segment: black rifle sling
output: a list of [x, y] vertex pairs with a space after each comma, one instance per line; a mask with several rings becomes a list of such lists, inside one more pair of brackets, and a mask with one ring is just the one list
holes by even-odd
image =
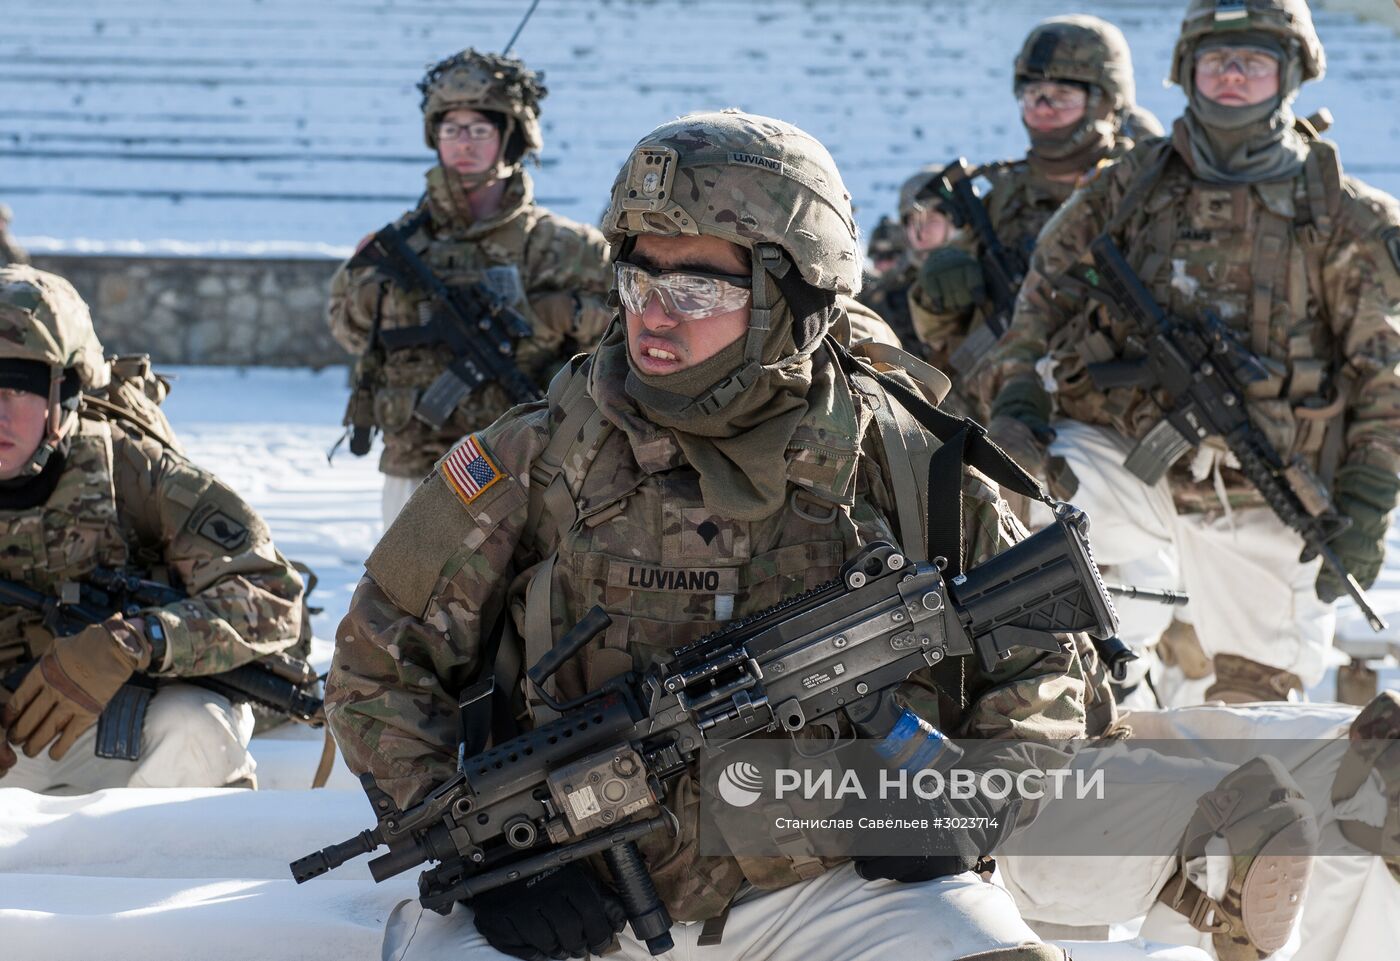
[[[829, 339], [828, 345], [848, 375], [858, 373], [872, 377], [941, 443], [930, 458], [928, 484], [925, 496], [927, 503], [927, 553], [930, 558], [945, 557], [949, 577], [960, 575], [964, 561], [962, 499], [964, 465], [972, 466], [1002, 487], [1027, 497], [1051, 504], [1050, 496], [1035, 479], [987, 437], [985, 429], [979, 423], [943, 411], [894, 378], [863, 363], [842, 346]], [[935, 492], [953, 492], [952, 497], [936, 497]]]

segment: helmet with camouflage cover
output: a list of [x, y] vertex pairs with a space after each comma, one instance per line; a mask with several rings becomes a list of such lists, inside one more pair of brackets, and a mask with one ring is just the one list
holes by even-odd
[[[750, 250], [754, 292], [742, 366], [715, 383], [726, 387], [722, 396], [712, 391], [704, 403], [718, 409], [758, 377], [768, 343], [791, 338], [797, 353], [767, 361], [779, 365], [812, 351], [836, 317], [831, 308], [837, 295], [855, 295], [861, 286], [863, 259], [849, 194], [828, 150], [812, 136], [785, 121], [731, 109], [691, 114], [660, 125], [636, 144], [614, 183], [602, 227], [616, 259], [629, 253], [635, 238], [642, 234], [715, 236]], [[770, 325], [772, 309], [785, 303], [793, 324]]]
[[906, 221], [909, 216], [919, 209], [923, 209], [932, 204], [937, 204], [937, 194], [921, 199], [920, 194], [931, 184], [940, 178], [944, 168], [937, 165], [927, 165], [905, 180], [899, 192], [898, 210], [901, 222]]
[[518, 59], [468, 48], [431, 66], [418, 85], [424, 119], [425, 141], [430, 148], [437, 149], [436, 129], [443, 115], [455, 109], [468, 109], [499, 114], [506, 124], [502, 134], [502, 154], [498, 161], [498, 171], [507, 175], [528, 155], [537, 153], [543, 148], [538, 106], [548, 92], [542, 83], [543, 75], [529, 69]]
[[48, 395], [50, 403], [50, 431], [21, 473], [37, 474], [52, 455], [62, 433], [60, 425], [75, 412], [78, 390], [106, 388], [110, 380], [110, 369], [94, 331], [88, 307], [70, 283], [59, 276], [27, 266], [16, 265], [0, 268], [0, 385]]
[[881, 219], [871, 233], [867, 245], [867, 256], [874, 260], [888, 259], [899, 256], [904, 250], [904, 233], [898, 221], [886, 215], [882, 215]]
[[1300, 61], [1302, 73], [1300, 81], [1319, 79], [1325, 74], [1325, 54], [1315, 29], [1306, 0], [1191, 0], [1182, 24], [1180, 35], [1173, 54], [1170, 81], [1186, 87], [1190, 73], [1186, 66], [1202, 39], [1233, 33], [1267, 34], [1277, 38]]
[[1072, 15], [1051, 18], [1041, 22], [1028, 35], [1015, 62], [1014, 86], [1017, 90], [1022, 84], [1040, 81], [1080, 83], [1096, 88], [1106, 96], [1114, 113], [1135, 104], [1135, 84], [1129, 47], [1123, 34], [1116, 26], [1099, 18], [1086, 15]]

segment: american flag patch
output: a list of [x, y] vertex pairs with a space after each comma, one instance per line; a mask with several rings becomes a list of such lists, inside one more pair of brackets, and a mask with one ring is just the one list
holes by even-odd
[[473, 433], [460, 443], [445, 457], [440, 466], [442, 475], [464, 503], [468, 504], [499, 480], [503, 475], [485, 451], [484, 447]]

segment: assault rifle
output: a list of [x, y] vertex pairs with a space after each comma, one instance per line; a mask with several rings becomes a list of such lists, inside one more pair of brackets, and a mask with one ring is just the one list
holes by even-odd
[[[435, 429], [441, 429], [460, 403], [487, 383], [497, 383], [514, 404], [539, 400], [544, 394], [514, 363], [515, 341], [532, 335], [530, 324], [501, 294], [480, 281], [448, 288], [408, 244], [403, 230], [391, 224], [376, 233], [355, 257], [356, 262], [375, 266], [405, 290], [428, 294], [420, 306], [420, 325], [407, 327], [375, 328], [370, 351], [377, 346], [390, 351], [419, 347], [445, 345], [454, 356], [450, 364], [426, 390], [414, 409], [414, 416]], [[351, 452], [369, 449], [369, 427], [352, 421]], [[366, 369], [373, 374], [373, 363]]]
[[982, 199], [977, 194], [973, 181], [980, 171], [969, 167], [964, 157], [947, 166], [925, 190], [937, 196], [950, 212], [956, 228], [971, 227], [981, 247], [980, 260], [991, 308], [982, 324], [974, 327], [949, 359], [950, 366], [961, 375], [967, 375], [995, 345], [1010, 327], [1016, 299], [1028, 267], [1025, 257], [1004, 245], [993, 227]]
[[[173, 587], [116, 570], [97, 568], [76, 584], [76, 596], [69, 599], [52, 596], [15, 581], [0, 578], [0, 605], [26, 609], [42, 615], [42, 625], [56, 636], [69, 636], [119, 613], [128, 617], [137, 617], [142, 610], [164, 606], [187, 598], [187, 594]], [[178, 680], [214, 691], [234, 701], [245, 701], [297, 721], [318, 726], [323, 723], [323, 703], [317, 692], [318, 677], [305, 661], [281, 653], [265, 655], [252, 662], [219, 674], [182, 677]], [[135, 674], [106, 705], [97, 722], [96, 756], [134, 761], [140, 757], [141, 733], [149, 701], [156, 692], [156, 679], [148, 674]], [[13, 693], [38, 660], [30, 660], [11, 669], [0, 682]]]
[[1195, 320], [1170, 315], [1160, 306], [1106, 233], [1089, 244], [1095, 267], [1077, 269], [1073, 275], [1094, 296], [1135, 327], [1129, 343], [1137, 358], [1087, 364], [1087, 370], [1097, 388], [1133, 387], [1160, 393], [1165, 417], [1133, 448], [1124, 465], [1147, 484], [1154, 484], [1184, 452], [1212, 436], [1221, 438], [1244, 474], [1280, 520], [1304, 540], [1303, 560], [1320, 555], [1324, 565], [1343, 580], [1348, 592], [1375, 632], [1384, 631], [1386, 624], [1367, 599], [1365, 592], [1327, 544], [1352, 523], [1334, 509], [1328, 490], [1301, 455], [1287, 463], [1248, 415], [1245, 385], [1268, 375], [1260, 359], [1246, 349], [1215, 312], [1206, 310]]
[[[749, 735], [818, 729], [835, 738], [842, 718], [858, 736], [883, 739], [880, 753], [909, 770], [950, 763], [962, 752], [931, 726], [897, 704], [893, 691], [912, 673], [950, 658], [975, 654], [988, 670], [1021, 646], [1059, 652], [1053, 633], [1083, 631], [1106, 638], [1116, 631], [1116, 617], [1089, 551], [1084, 514], [1061, 504], [1054, 524], [962, 575], [945, 579], [938, 564], [913, 564], [884, 542], [870, 545], [844, 565], [839, 578], [723, 628], [673, 652], [670, 659], [639, 675], [626, 674], [575, 700], [560, 704], [544, 690], [547, 679], [611, 623], [597, 606], [526, 674], [537, 696], [560, 717], [470, 758], [459, 748], [458, 773], [406, 810], [400, 810], [368, 773], [360, 777], [379, 821], [374, 828], [291, 863], [292, 876], [299, 884], [385, 845], [390, 850], [368, 864], [379, 882], [429, 861], [443, 862], [420, 875], [420, 903], [446, 915], [458, 900], [600, 853], [614, 878], [634, 932], [655, 955], [671, 948], [670, 922], [635, 842], [674, 820], [662, 806], [665, 783], [691, 768], [703, 749], [718, 750]], [[492, 692], [490, 678], [464, 692], [463, 708]]]

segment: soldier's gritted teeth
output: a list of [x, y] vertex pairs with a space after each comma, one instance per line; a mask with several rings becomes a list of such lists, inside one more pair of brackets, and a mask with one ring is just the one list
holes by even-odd
[[[737, 309], [698, 319], [671, 315], [659, 294], [652, 293], [640, 315], [623, 308], [631, 359], [639, 371], [652, 375], [663, 375], [682, 371], [709, 359], [745, 335], [749, 322], [750, 308], [748, 304]], [[737, 245], [713, 236], [667, 236], [644, 234], [639, 236], [627, 261], [650, 271], [689, 271], [748, 276], [751, 272], [746, 251]]]

